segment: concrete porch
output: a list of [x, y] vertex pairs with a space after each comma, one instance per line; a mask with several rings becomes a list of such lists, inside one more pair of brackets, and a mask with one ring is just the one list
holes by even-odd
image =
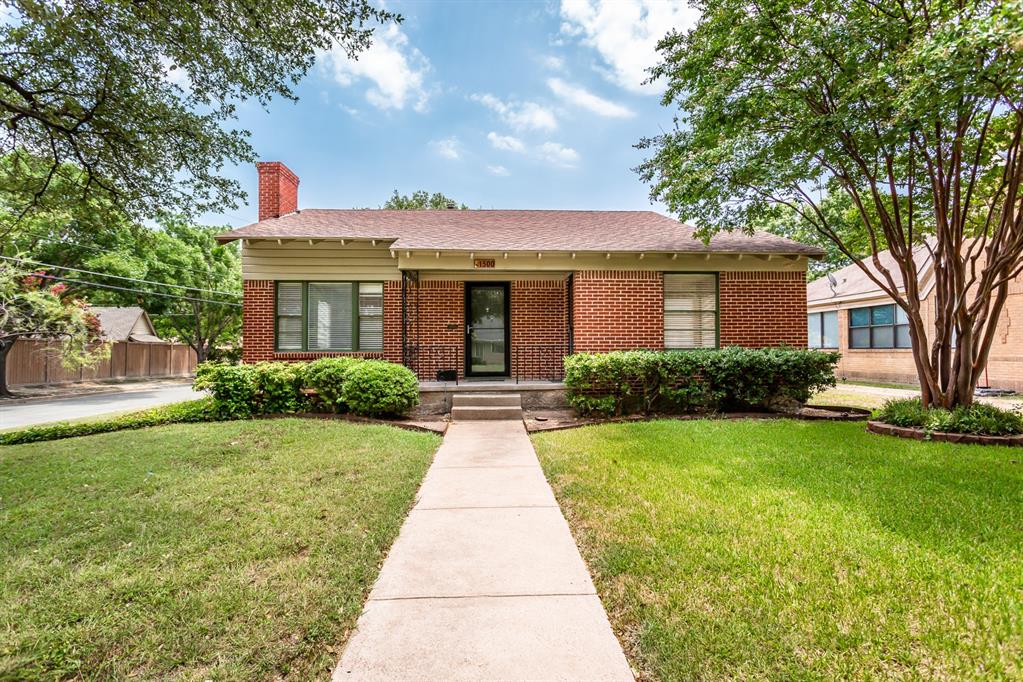
[[494, 394], [507, 393], [520, 395], [522, 409], [529, 410], [563, 409], [568, 407], [565, 395], [565, 385], [558, 381], [521, 381], [517, 383], [515, 379], [504, 378], [500, 379], [462, 379], [457, 382], [420, 381], [420, 404], [414, 411], [414, 415], [432, 415], [450, 413], [452, 406], [452, 399], [455, 394], [479, 393]]

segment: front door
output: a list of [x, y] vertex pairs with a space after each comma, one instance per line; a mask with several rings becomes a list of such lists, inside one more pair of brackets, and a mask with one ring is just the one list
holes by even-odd
[[507, 283], [477, 283], [467, 282], [465, 286], [466, 292], [465, 314], [466, 324], [465, 356], [466, 366], [466, 376], [508, 376], [510, 351], [508, 319], [509, 307], [509, 288]]

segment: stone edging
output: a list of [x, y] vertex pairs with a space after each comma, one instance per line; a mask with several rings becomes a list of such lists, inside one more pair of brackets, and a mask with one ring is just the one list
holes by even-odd
[[920, 428], [896, 426], [881, 422], [872, 420], [867, 422], [867, 431], [878, 434], [917, 440], [925, 440], [963, 444], [996, 445], [1023, 447], [1023, 435], [1009, 436], [992, 436], [936, 432], [927, 432]]

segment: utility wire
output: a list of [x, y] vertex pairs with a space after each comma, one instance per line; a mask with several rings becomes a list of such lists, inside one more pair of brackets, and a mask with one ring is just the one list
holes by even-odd
[[[147, 280], [126, 277], [99, 272], [64, 266], [49, 264], [29, 259], [14, 257], [0, 256], [0, 259], [25, 263], [79, 273], [92, 275], [126, 281], [180, 289], [204, 293], [208, 290], [181, 285], [164, 283]], [[239, 293], [225, 292], [214, 290], [209, 290], [209, 293], [228, 296], [235, 298], [241, 297]]]
[[95, 287], [141, 294], [159, 296], [171, 299], [222, 305], [242, 308], [242, 304], [230, 302], [175, 295], [158, 292], [154, 292], [131, 288], [90, 282], [53, 275], [39, 274], [32, 273], [29, 277], [38, 277], [44, 279], [59, 281], [77, 284], [89, 287]]
[[[59, 236], [26, 230], [22, 230], [19, 234], [24, 234], [31, 235], [43, 240], [60, 245], [66, 245], [99, 253], [106, 253], [117, 252], [117, 249], [99, 247], [83, 244], [65, 239]], [[200, 270], [178, 266], [175, 266], [177, 269], [199, 275], [211, 275], [211, 269]]]

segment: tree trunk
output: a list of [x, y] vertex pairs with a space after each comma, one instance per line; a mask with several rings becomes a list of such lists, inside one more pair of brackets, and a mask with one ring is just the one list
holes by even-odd
[[7, 384], [6, 369], [7, 357], [16, 340], [0, 341], [0, 398], [10, 397], [14, 394], [10, 392]]

